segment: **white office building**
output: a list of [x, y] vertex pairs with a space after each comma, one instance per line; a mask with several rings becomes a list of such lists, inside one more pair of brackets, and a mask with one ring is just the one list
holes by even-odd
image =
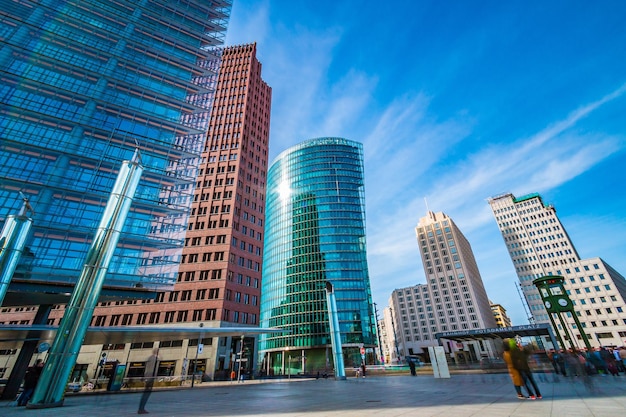
[[[622, 346], [626, 337], [626, 279], [600, 258], [581, 259], [557, 215], [554, 206], [545, 204], [539, 194], [534, 193], [518, 198], [511, 194], [506, 194], [490, 198], [489, 202], [515, 268], [522, 290], [535, 323], [550, 323], [549, 317], [537, 289], [532, 283], [534, 279], [552, 275], [563, 276], [566, 290], [573, 302], [576, 313], [590, 341], [593, 346]], [[580, 331], [575, 324], [573, 318], [567, 318], [568, 331], [574, 335], [579, 346], [584, 347]], [[557, 324], [562, 334], [561, 324]]]
[[[470, 330], [497, 327], [485, 289], [469, 242], [450, 218], [443, 212], [434, 213], [429, 211], [425, 217], [421, 218], [416, 229], [416, 233], [427, 282], [410, 287], [394, 290], [389, 301], [393, 315], [397, 344], [401, 356], [419, 356], [425, 354], [428, 346], [439, 346], [435, 334], [440, 332]], [[488, 343], [481, 340], [461, 342], [446, 342], [444, 349], [458, 362], [474, 362], [485, 356], [494, 356], [493, 347]]]

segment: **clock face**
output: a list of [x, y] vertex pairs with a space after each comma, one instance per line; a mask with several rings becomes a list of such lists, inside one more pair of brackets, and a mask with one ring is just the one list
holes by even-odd
[[551, 308], [551, 304], [550, 301], [545, 301], [545, 305], [547, 309], [550, 309]]
[[558, 301], [559, 304], [564, 307], [567, 306], [568, 303], [566, 299], [560, 298]]

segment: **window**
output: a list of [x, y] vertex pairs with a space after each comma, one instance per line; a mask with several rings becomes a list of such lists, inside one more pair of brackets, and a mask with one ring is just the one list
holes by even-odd
[[205, 312], [205, 320], [215, 320], [216, 318], [216, 309], [207, 309]]
[[150, 313], [149, 323], [151, 324], [155, 324], [159, 322], [160, 316], [160, 312], [154, 312]]
[[199, 309], [193, 311], [193, 321], [201, 321], [202, 319], [203, 310]]
[[173, 311], [169, 311], [165, 313], [165, 323], [172, 323], [174, 320], [175, 312]]

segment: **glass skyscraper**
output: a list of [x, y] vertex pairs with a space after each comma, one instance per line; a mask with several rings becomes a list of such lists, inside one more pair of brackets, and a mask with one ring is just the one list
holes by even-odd
[[376, 332], [366, 256], [363, 161], [362, 144], [340, 138], [319, 138], [306, 141], [281, 153], [272, 164], [268, 172], [263, 273], [261, 297], [261, 326], [286, 328], [290, 333], [260, 335], [259, 348], [261, 371], [272, 374], [311, 373], [330, 370], [333, 361], [325, 287], [325, 281], [334, 284], [345, 366], [357, 366], [361, 364], [360, 348], [374, 347], [376, 343]]
[[4, 4], [0, 20], [0, 192], [0, 228], [7, 215], [16, 213], [21, 204], [20, 191], [28, 198], [35, 211], [32, 235], [13, 278], [12, 285], [73, 284], [82, 269], [86, 254], [122, 161], [131, 158], [135, 149], [139, 149], [145, 170], [108, 272], [105, 288], [168, 289], [175, 282], [201, 153], [204, 147], [219, 62], [213, 51], [222, 44], [232, 1], [45, 0], [38, 2], [16, 0]]

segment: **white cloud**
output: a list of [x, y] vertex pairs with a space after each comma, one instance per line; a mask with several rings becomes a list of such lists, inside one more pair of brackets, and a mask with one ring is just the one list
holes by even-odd
[[[493, 223], [493, 217], [485, 198], [504, 192], [512, 192], [519, 195], [529, 192], [547, 192], [573, 179], [626, 147], [626, 141], [622, 138], [598, 134], [579, 134], [575, 127], [581, 120], [608, 102], [621, 96], [626, 90], [622, 87], [602, 99], [581, 108], [529, 138], [518, 140], [511, 144], [487, 146], [459, 161], [433, 182], [429, 182], [422, 178], [425, 169], [440, 162], [438, 158], [445, 154], [445, 147], [440, 153], [430, 139], [417, 144], [418, 152], [406, 147], [396, 147], [370, 139], [375, 149], [368, 162], [378, 164], [370, 169], [374, 172], [387, 171], [371, 181], [366, 177], [368, 211], [377, 215], [368, 217], [368, 253], [373, 292], [388, 290], [391, 280], [396, 288], [415, 285], [423, 275], [414, 228], [426, 211], [424, 196], [428, 196], [429, 207], [434, 211], [444, 211], [452, 217], [466, 235]], [[489, 277], [496, 292], [505, 286], [511, 292], [512, 282], [499, 282], [500, 275], [510, 275], [512, 271], [508, 257], [502, 248], [500, 255], [480, 254], [491, 263], [490, 272], [499, 268], [509, 272]], [[461, 140], [467, 132], [450, 122], [425, 131], [427, 136], [439, 131]], [[393, 155], [399, 152], [416, 157], [413, 166], [402, 163], [385, 163], [380, 159], [397, 162], [404, 158]], [[384, 125], [393, 126], [393, 120], [410, 121], [400, 112], [397, 119], [386, 120], [390, 115], [383, 115]], [[418, 131], [428, 109], [422, 108], [420, 117], [416, 121]], [[421, 159], [418, 151], [434, 153]], [[493, 245], [500, 245], [497, 234], [493, 234]], [[375, 295], [386, 300], [390, 293]], [[407, 130], [416, 125], [408, 125]], [[397, 178], [396, 184], [391, 178]]]
[[235, 1], [233, 5], [232, 11], [225, 42], [228, 46], [233, 45], [246, 44], [256, 42], [260, 45], [264, 45], [269, 38], [269, 32], [271, 27], [269, 15], [269, 1], [265, 0], [251, 4]]

